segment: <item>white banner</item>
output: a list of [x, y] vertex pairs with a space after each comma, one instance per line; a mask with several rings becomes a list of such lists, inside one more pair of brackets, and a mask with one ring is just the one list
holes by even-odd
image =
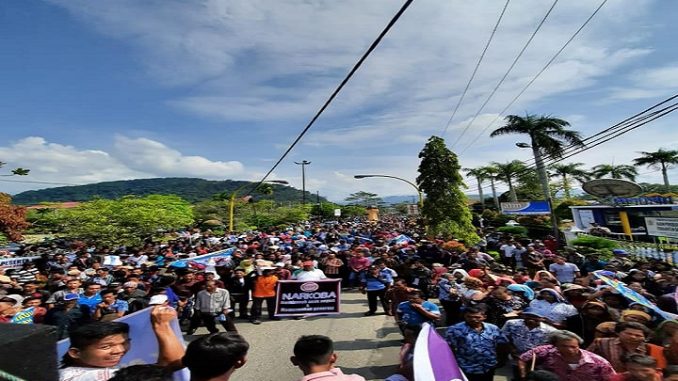
[[656, 236], [661, 237], [678, 238], [678, 218], [649, 217], [645, 217], [646, 226], [648, 235]]
[[7, 269], [17, 269], [22, 267], [26, 263], [41, 258], [38, 256], [33, 256], [31, 257], [22, 257], [4, 258], [0, 259], [0, 267]]

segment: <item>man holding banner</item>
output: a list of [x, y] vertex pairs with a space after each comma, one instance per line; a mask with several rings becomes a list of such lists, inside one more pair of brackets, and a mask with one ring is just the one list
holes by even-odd
[[[116, 372], [116, 368], [130, 348], [131, 343], [129, 337], [130, 327], [127, 323], [115, 322], [97, 322], [80, 327], [71, 333], [69, 347], [63, 358], [63, 365], [60, 371], [60, 381], [104, 381], [110, 379]], [[176, 311], [170, 307], [162, 306], [156, 306], [150, 313], [152, 328], [158, 342], [158, 353], [157, 364], [175, 370], [182, 368], [181, 360], [184, 353], [184, 345], [171, 326], [172, 321], [176, 320]]]

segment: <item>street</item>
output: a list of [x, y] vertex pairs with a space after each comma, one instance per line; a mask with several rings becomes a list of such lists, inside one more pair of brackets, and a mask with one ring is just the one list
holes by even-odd
[[[369, 317], [362, 316], [367, 309], [367, 297], [357, 292], [344, 292], [342, 296], [342, 315], [311, 317], [299, 320], [287, 319], [280, 321], [268, 321], [264, 318], [261, 325], [255, 325], [238, 319], [236, 325], [240, 333], [246, 338], [250, 345], [247, 364], [234, 373], [234, 379], [241, 381], [264, 381], [297, 380], [303, 375], [300, 370], [292, 365], [290, 359], [294, 343], [299, 336], [314, 334], [326, 335], [333, 339], [338, 357], [338, 366], [346, 373], [357, 373], [369, 380], [380, 380], [392, 374], [398, 361], [401, 336], [392, 318], [381, 314]], [[204, 327], [195, 332], [201, 335], [207, 333]]]

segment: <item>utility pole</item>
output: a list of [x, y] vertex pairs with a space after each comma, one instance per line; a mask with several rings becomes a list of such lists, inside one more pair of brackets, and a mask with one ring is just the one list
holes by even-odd
[[300, 165], [301, 165], [302, 169], [302, 204], [305, 205], [306, 203], [306, 198], [305, 177], [305, 167], [306, 165], [310, 165], [312, 163], [309, 161], [304, 160], [301, 162], [295, 162], [295, 164]]

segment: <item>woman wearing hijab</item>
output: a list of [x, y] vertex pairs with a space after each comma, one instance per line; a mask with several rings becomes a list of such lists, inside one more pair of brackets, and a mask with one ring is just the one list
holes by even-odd
[[484, 301], [487, 306], [486, 317], [486, 322], [502, 327], [508, 318], [504, 315], [517, 313], [525, 308], [529, 304], [517, 295], [513, 295], [513, 293], [504, 286], [498, 286], [491, 291], [489, 296]]
[[547, 318], [550, 323], [555, 326], [560, 327], [564, 326], [565, 321], [568, 317], [579, 314], [575, 307], [565, 301], [565, 300], [555, 289], [546, 288], [539, 291], [537, 298], [530, 303], [530, 307]]
[[568, 317], [566, 321], [566, 326], [568, 330], [577, 334], [584, 339], [584, 346], [588, 346], [594, 339], [596, 335], [596, 330], [599, 324], [606, 322], [614, 322], [614, 319], [610, 313], [607, 306], [604, 303], [596, 301], [588, 301], [582, 306], [581, 310], [578, 314]]
[[483, 287], [483, 283], [480, 279], [470, 276], [464, 280], [464, 285], [466, 290], [461, 293], [462, 300], [465, 305], [470, 305], [477, 304], [487, 296], [491, 290], [487, 290]]
[[535, 297], [535, 293], [533, 289], [526, 285], [520, 284], [512, 284], [506, 288], [514, 294], [522, 298], [526, 303], [530, 303]]

